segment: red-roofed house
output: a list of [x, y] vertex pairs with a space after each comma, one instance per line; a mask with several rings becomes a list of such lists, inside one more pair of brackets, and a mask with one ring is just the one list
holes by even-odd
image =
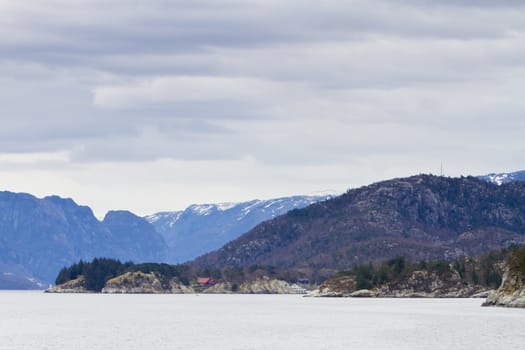
[[197, 281], [198, 284], [202, 286], [207, 286], [215, 284], [215, 280], [213, 278], [209, 277], [199, 277]]

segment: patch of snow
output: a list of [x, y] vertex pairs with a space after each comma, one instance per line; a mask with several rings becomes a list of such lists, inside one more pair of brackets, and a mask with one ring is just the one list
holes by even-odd
[[[285, 200], [283, 199], [279, 199], [275, 200], [271, 200], [267, 201], [269, 203], [267, 204], [262, 208], [266, 209], [276, 204], [281, 203]], [[281, 206], [282, 208], [282, 205]]]
[[254, 208], [258, 206], [263, 202], [259, 200], [255, 200], [253, 203], [242, 209], [243, 214], [244, 213], [248, 213]]
[[220, 203], [216, 204], [216, 206], [217, 210], [221, 211], [225, 211], [233, 208], [239, 204], [240, 203], [229, 202], [225, 202], [227, 203]]
[[200, 215], [205, 216], [209, 215], [215, 207], [215, 205], [211, 204], [201, 204], [199, 205], [191, 205], [188, 209]]
[[173, 218], [169, 221], [168, 226], [168, 227], [172, 228], [177, 223], [181, 216], [182, 216], [183, 212], [177, 212]]
[[507, 182], [509, 175], [504, 173], [502, 174], [489, 174], [488, 176], [491, 182], [498, 184], [496, 185], [501, 185], [506, 182]]
[[144, 217], [145, 220], [152, 224], [160, 219], [161, 219], [161, 217], [160, 213], [156, 213], [156, 214], [149, 215]]
[[175, 211], [171, 212], [161, 212], [146, 216], [143, 218], [151, 224], [153, 224], [159, 221], [166, 221], [163, 224], [169, 227], [173, 227], [180, 218], [183, 212], [181, 211]]

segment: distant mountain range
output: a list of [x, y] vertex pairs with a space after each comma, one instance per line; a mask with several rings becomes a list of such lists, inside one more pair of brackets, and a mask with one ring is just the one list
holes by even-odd
[[525, 182], [515, 181], [499, 186], [473, 177], [451, 178], [423, 175], [407, 178], [390, 180], [351, 190], [341, 196], [300, 209], [293, 210], [285, 215], [262, 223], [249, 232], [218, 250], [200, 257], [193, 264], [201, 267], [212, 266], [243, 266], [260, 265], [317, 270], [327, 269], [332, 270], [351, 269], [354, 265], [403, 256], [412, 261], [450, 260], [462, 255], [472, 256], [516, 244], [525, 244]]
[[77, 205], [73, 200], [52, 196], [39, 199], [29, 194], [6, 192], [0, 192], [0, 287], [17, 285], [21, 288], [40, 287], [53, 281], [61, 268], [81, 259], [89, 260], [95, 257], [112, 257], [127, 261], [161, 261], [166, 255], [167, 247], [163, 239], [147, 221], [129, 212], [119, 211], [109, 212], [102, 222], [96, 219], [89, 207]]
[[[413, 258], [452, 257], [464, 253], [476, 253], [522, 240], [521, 217], [515, 212], [524, 199], [509, 197], [511, 202], [491, 202], [492, 198], [499, 198], [511, 188], [519, 192], [519, 185], [509, 187], [506, 183], [525, 181], [525, 170], [513, 173], [488, 175], [479, 177], [487, 182], [476, 181], [476, 186], [464, 186], [463, 180], [440, 178], [452, 197], [457, 190], [470, 201], [458, 203], [452, 202], [432, 186], [424, 190], [410, 180], [393, 180], [350, 191], [346, 194], [327, 201], [331, 196], [299, 196], [239, 203], [194, 205], [183, 211], [161, 212], [142, 218], [126, 211], [110, 211], [102, 221], [97, 220], [89, 207], [77, 205], [73, 200], [52, 196], [41, 199], [22, 193], [0, 192], [0, 288], [39, 288], [53, 282], [59, 269], [81, 259], [89, 260], [95, 257], [107, 257], [136, 262], [161, 262], [180, 263], [220, 248], [217, 252], [200, 259], [200, 263], [235, 264], [260, 263], [307, 266], [314, 268], [325, 266], [337, 267], [377, 258], [405, 254]], [[427, 211], [447, 224], [420, 222], [414, 219], [413, 213], [427, 217]], [[413, 191], [404, 192], [395, 186], [389, 187], [384, 184], [409, 183]], [[357, 203], [345, 203], [355, 193], [363, 193], [363, 198]], [[461, 229], [446, 225], [456, 222], [467, 222]], [[376, 187], [386, 191], [382, 194], [371, 190]], [[482, 197], [480, 192], [488, 195], [494, 191], [491, 198]], [[482, 216], [471, 222], [478, 211]], [[311, 222], [304, 218], [320, 216]], [[491, 186], [485, 182], [497, 183], [502, 186]], [[298, 244], [291, 244], [297, 234]], [[515, 226], [508, 226], [511, 217]], [[499, 219], [483, 221], [486, 217]]]
[[260, 223], [284, 214], [293, 209], [302, 208], [317, 202], [329, 199], [333, 195], [317, 195], [313, 196], [296, 196], [265, 200], [255, 200], [238, 203], [206, 204], [202, 205], [192, 205], [183, 211], [161, 212], [145, 217], [164, 238], [169, 248], [167, 263], [180, 263], [191, 260], [205, 253], [218, 249], [230, 241], [237, 238]]
[[300, 196], [268, 200], [256, 200], [245, 203], [193, 205], [184, 211], [158, 213], [143, 219], [128, 211], [109, 211], [102, 221], [98, 221], [89, 207], [77, 205], [73, 200], [52, 196], [39, 199], [29, 194], [22, 193], [0, 192], [0, 289], [22, 289], [43, 288], [54, 282], [59, 270], [81, 259], [90, 260], [96, 257], [107, 257], [136, 262], [183, 262], [218, 248], [263, 221], [285, 213], [290, 209], [303, 207], [320, 200], [329, 198], [329, 196]]

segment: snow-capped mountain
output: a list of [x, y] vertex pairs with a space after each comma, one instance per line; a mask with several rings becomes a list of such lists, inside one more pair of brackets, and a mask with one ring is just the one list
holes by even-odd
[[493, 173], [486, 175], [477, 177], [481, 179], [498, 185], [515, 181], [525, 181], [525, 170], [521, 170], [523, 171], [518, 171], [510, 173]]
[[164, 238], [170, 250], [168, 254], [167, 263], [181, 263], [195, 258], [203, 254], [222, 247], [226, 243], [237, 238], [260, 223], [286, 213], [291, 210], [305, 207], [311, 204], [331, 198], [333, 195], [324, 194], [320, 195], [287, 197], [267, 200], [253, 200], [248, 202], [192, 205], [183, 211], [161, 212], [145, 217]]

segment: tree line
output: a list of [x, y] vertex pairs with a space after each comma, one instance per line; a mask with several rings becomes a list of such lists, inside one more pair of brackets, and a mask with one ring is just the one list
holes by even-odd
[[168, 283], [173, 278], [178, 278], [181, 283], [188, 285], [190, 280], [189, 267], [185, 265], [171, 265], [163, 263], [150, 263], [134, 264], [130, 262], [123, 263], [117, 259], [105, 258], [95, 258], [90, 262], [86, 262], [82, 260], [60, 270], [55, 281], [57, 285], [76, 279], [80, 276], [84, 276], [86, 289], [92, 291], [100, 292], [105, 285], [107, 281], [124, 273], [131, 272], [155, 273], [163, 284]]
[[340, 272], [339, 275], [350, 275], [354, 277], [357, 289], [370, 289], [381, 286], [386, 283], [397, 281], [409, 276], [415, 271], [421, 270], [440, 274], [444, 274], [448, 272], [454, 272], [458, 274], [462, 282], [483, 286], [490, 288], [497, 288], [501, 285], [503, 270], [503, 261], [514, 262], [514, 266], [521, 269], [525, 278], [525, 247], [522, 248], [512, 247], [510, 248], [496, 251], [476, 257], [459, 257], [451, 262], [443, 261], [434, 261], [430, 262], [424, 261], [414, 263], [407, 260], [403, 257], [398, 257], [375, 265], [371, 263], [357, 266], [351, 270]]
[[[162, 284], [168, 286], [171, 280], [175, 278], [185, 285], [189, 285], [199, 277], [210, 277], [217, 281], [227, 281], [235, 285], [266, 276], [291, 282], [295, 282], [305, 278], [304, 272], [296, 269], [277, 268], [271, 266], [253, 265], [245, 267], [233, 266], [220, 268], [206, 267], [197, 268], [182, 264], [176, 265], [171, 265], [163, 263], [148, 263], [136, 264], [108, 258], [95, 258], [90, 262], [80, 261], [60, 270], [55, 282], [58, 285], [76, 279], [80, 276], [84, 277], [87, 290], [100, 292], [108, 280], [128, 272], [154, 273], [159, 279]], [[423, 270], [440, 274], [452, 271], [458, 274], [463, 282], [497, 289], [501, 284], [504, 262], [512, 269], [519, 270], [525, 280], [525, 246], [523, 247], [513, 247], [475, 257], [460, 257], [451, 262], [443, 261], [428, 262], [424, 261], [413, 263], [402, 257], [394, 258], [378, 264], [366, 264], [355, 266], [352, 270], [340, 272], [336, 275], [350, 275], [354, 277], [357, 289], [369, 289], [410, 276], [414, 271]]]

